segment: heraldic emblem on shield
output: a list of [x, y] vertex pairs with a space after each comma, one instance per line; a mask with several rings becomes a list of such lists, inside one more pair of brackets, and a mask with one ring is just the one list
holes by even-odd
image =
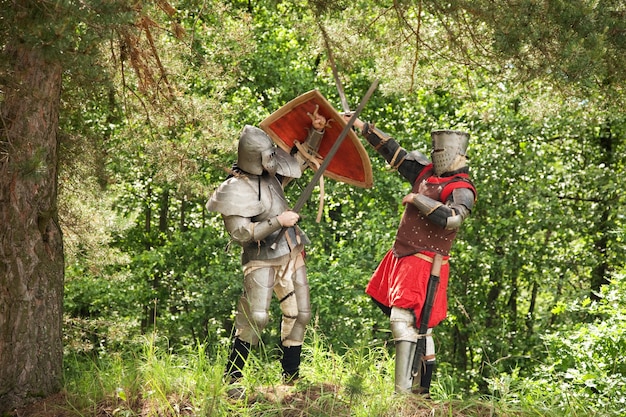
[[[347, 124], [343, 118], [318, 90], [312, 90], [292, 100], [273, 113], [260, 123], [260, 128], [265, 131], [276, 144], [286, 152], [291, 152], [294, 148], [303, 153], [302, 144], [306, 145], [305, 143], [311, 123], [310, 114], [317, 112], [331, 122], [326, 129], [315, 155], [323, 160]], [[369, 157], [365, 149], [359, 140], [355, 132], [351, 130], [326, 168], [324, 175], [337, 181], [363, 188], [370, 188], [373, 184], [373, 176]]]

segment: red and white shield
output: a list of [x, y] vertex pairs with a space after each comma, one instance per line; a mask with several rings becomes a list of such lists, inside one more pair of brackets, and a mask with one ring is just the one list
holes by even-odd
[[[328, 121], [332, 119], [332, 121], [326, 130], [317, 152], [322, 159], [327, 155], [347, 123], [343, 118], [318, 90], [312, 90], [292, 100], [280, 108], [260, 123], [260, 128], [265, 131], [278, 146], [287, 152], [291, 152], [292, 148], [298, 144], [304, 143], [307, 138], [312, 121], [309, 115], [316, 111]], [[350, 131], [341, 144], [338, 150], [326, 168], [324, 175], [332, 179], [359, 187], [370, 188], [373, 184], [373, 178], [370, 160], [367, 152], [359, 140], [355, 132]]]

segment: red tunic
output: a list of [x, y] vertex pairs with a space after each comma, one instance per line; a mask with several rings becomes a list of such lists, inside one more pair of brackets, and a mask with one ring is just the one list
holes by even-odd
[[[384, 305], [390, 307], [394, 306], [409, 309], [413, 309], [416, 317], [416, 326], [419, 326], [422, 309], [426, 295], [427, 286], [431, 270], [431, 263], [415, 256], [407, 256], [399, 258], [394, 255], [392, 250], [389, 250], [377, 268], [366, 288], [366, 293]], [[449, 272], [449, 266], [447, 262], [441, 266], [439, 285], [429, 320], [429, 327], [433, 327], [440, 323], [447, 316], [447, 288]], [[435, 253], [424, 253], [431, 256]]]
[[[447, 261], [450, 248], [456, 235], [456, 230], [447, 230], [430, 222], [427, 217], [422, 215], [414, 205], [408, 203], [402, 218], [393, 248], [389, 250], [377, 268], [366, 288], [366, 293], [385, 306], [413, 309], [416, 317], [416, 326], [419, 324], [431, 270], [432, 263], [414, 255], [419, 252], [431, 258], [437, 253], [444, 255], [443, 259]], [[427, 166], [417, 179], [413, 187], [413, 193], [418, 192], [434, 199], [445, 203], [453, 189], [461, 187], [470, 188], [475, 194], [475, 189], [465, 174], [459, 174], [449, 177], [436, 177], [432, 175], [431, 166]], [[447, 316], [447, 290], [449, 271], [449, 266], [446, 261], [441, 267], [440, 282], [429, 321], [429, 327], [433, 327], [440, 323]]]

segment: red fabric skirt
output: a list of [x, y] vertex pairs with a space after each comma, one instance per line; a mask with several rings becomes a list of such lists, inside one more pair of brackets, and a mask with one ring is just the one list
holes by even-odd
[[[418, 329], [421, 318], [421, 312], [425, 301], [428, 281], [430, 276], [432, 263], [424, 259], [411, 255], [399, 258], [395, 257], [390, 249], [380, 263], [370, 280], [366, 288], [366, 293], [382, 304], [388, 307], [397, 307], [414, 310], [417, 321], [415, 325]], [[447, 291], [449, 271], [449, 266], [447, 262], [441, 265], [440, 281], [429, 321], [429, 327], [434, 327], [447, 317]], [[422, 253], [432, 258], [435, 254], [427, 252]], [[444, 260], [449, 258], [444, 256]]]

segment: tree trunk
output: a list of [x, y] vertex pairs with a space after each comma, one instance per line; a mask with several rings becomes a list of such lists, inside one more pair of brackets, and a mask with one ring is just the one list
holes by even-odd
[[0, 103], [0, 414], [59, 391], [62, 385], [62, 317], [64, 273], [63, 243], [57, 215], [57, 135], [62, 73], [60, 65], [46, 60], [40, 52], [19, 44], [6, 48], [0, 56], [10, 63], [13, 71], [4, 87], [4, 101]]
[[[590, 299], [597, 301], [600, 299], [599, 294], [602, 286], [610, 283], [609, 258], [609, 237], [614, 226], [610, 220], [611, 215], [616, 199], [612, 192], [611, 194], [602, 197], [603, 201], [599, 209], [600, 212], [594, 233], [596, 238], [593, 244], [594, 248], [593, 252], [598, 256], [597, 265], [593, 268], [590, 283]], [[606, 172], [610, 172], [613, 165], [616, 140], [613, 135], [611, 122], [607, 121], [599, 132], [598, 139], [601, 152], [601, 163], [606, 166]], [[601, 179], [604, 182], [610, 182], [610, 177]]]
[[[145, 231], [144, 247], [146, 251], [151, 251], [153, 242], [151, 237], [152, 203], [152, 190], [151, 183], [147, 183], [146, 187], [145, 210], [145, 214], [144, 233]], [[153, 306], [154, 299], [150, 299], [144, 307], [144, 316], [141, 321], [142, 334], [146, 332], [148, 328], [154, 324]]]

